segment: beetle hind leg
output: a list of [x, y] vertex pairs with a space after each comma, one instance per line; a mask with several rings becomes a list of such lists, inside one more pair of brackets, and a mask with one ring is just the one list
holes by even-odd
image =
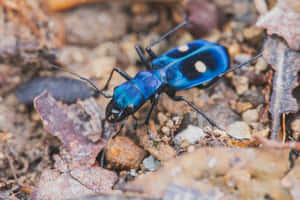
[[211, 119], [203, 112], [194, 104], [186, 99], [185, 97], [181, 96], [168, 96], [175, 101], [183, 101], [185, 102], [190, 106], [198, 113], [203, 117], [209, 122], [211, 126], [215, 127], [223, 131], [224, 131], [224, 129], [220, 127]]

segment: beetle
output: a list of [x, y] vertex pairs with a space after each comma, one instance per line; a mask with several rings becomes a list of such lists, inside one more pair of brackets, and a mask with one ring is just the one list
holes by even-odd
[[[104, 89], [100, 89], [90, 80], [72, 72], [69, 72], [87, 82], [105, 97], [111, 99], [106, 108], [105, 114], [107, 122], [114, 123], [121, 122], [138, 111], [141, 106], [149, 100], [151, 100], [151, 107], [145, 120], [147, 128], [147, 132], [151, 140], [155, 141], [149, 129], [149, 122], [151, 114], [161, 94], [166, 93], [172, 99], [176, 101], [184, 101], [207, 120], [211, 125], [222, 130], [215, 122], [208, 117], [195, 105], [184, 97], [175, 95], [177, 91], [184, 90], [197, 86], [208, 87], [225, 75], [225, 74], [250, 63], [260, 57], [261, 53], [247, 61], [229, 69], [230, 63], [230, 58], [226, 48], [219, 44], [203, 40], [196, 40], [173, 49], [158, 57], [150, 48], [155, 45], [188, 22], [184, 21], [159, 39], [151, 44], [145, 49], [151, 59], [149, 60], [145, 57], [143, 49], [138, 44], [135, 47], [142, 63], [146, 66], [147, 70], [139, 72], [133, 77], [117, 67], [113, 69], [105, 85]], [[104, 92], [108, 87], [114, 72], [118, 73], [127, 81], [122, 84], [114, 88], [113, 95], [109, 95]]]

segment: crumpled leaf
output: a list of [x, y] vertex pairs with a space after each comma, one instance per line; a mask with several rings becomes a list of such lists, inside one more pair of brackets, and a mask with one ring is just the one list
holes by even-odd
[[113, 185], [116, 181], [117, 177], [116, 173], [99, 167], [79, 167], [75, 169], [70, 171], [70, 173], [64, 173], [60, 174], [57, 170], [50, 170], [44, 171], [41, 177], [38, 187], [30, 196], [29, 200], [60, 200], [71, 199], [85, 196], [90, 195], [94, 195], [95, 193], [106, 192], [110, 191]]
[[167, 189], [170, 184], [175, 184], [196, 189], [203, 194], [208, 194], [213, 191], [217, 190], [222, 191], [220, 199], [263, 199], [268, 196], [272, 199], [290, 199], [290, 195], [286, 189], [281, 186], [280, 181], [281, 177], [285, 175], [289, 169], [289, 150], [242, 148], [214, 148], [204, 147], [194, 152], [185, 154], [177, 158], [164, 163], [164, 167], [155, 172], [149, 173], [138, 177], [133, 181], [126, 184], [124, 189], [144, 192], [146, 196], [161, 198], [165, 195]]
[[266, 40], [264, 45], [263, 56], [269, 64], [273, 66], [276, 71], [273, 80], [273, 89], [272, 93], [270, 111], [272, 115], [273, 119], [272, 132], [271, 138], [276, 139], [278, 135], [278, 131], [280, 124], [280, 118], [281, 114], [289, 112], [297, 112], [298, 106], [296, 99], [292, 96], [292, 91], [297, 85], [298, 76], [297, 74], [300, 69], [300, 52], [295, 51], [291, 49], [279, 38], [270, 36]]
[[[86, 101], [79, 101], [79, 103], [68, 106], [57, 103], [50, 93], [44, 92], [34, 100], [34, 105], [37, 111], [40, 115], [45, 129], [46, 130], [53, 135], [58, 137], [62, 141], [63, 145], [61, 149], [61, 154], [66, 162], [73, 168], [82, 165], [93, 165], [98, 154], [104, 148], [104, 142], [100, 138], [103, 128], [101, 124], [101, 120], [104, 119], [104, 115], [94, 100], [90, 99]], [[94, 139], [92, 141], [89, 137]]]
[[267, 12], [265, 15], [261, 16], [257, 22], [257, 26], [263, 27], [267, 29], [269, 35], [276, 34], [282, 37], [286, 40], [290, 47], [296, 50], [300, 50], [300, 6], [299, 2], [295, 1], [279, 0], [275, 7], [273, 7], [271, 11]]
[[103, 112], [92, 98], [84, 101], [78, 101], [78, 103], [69, 106], [61, 104], [55, 101], [55, 100], [48, 91], [44, 92], [34, 100], [34, 105], [37, 111], [40, 115], [45, 129], [52, 134], [56, 136], [61, 140], [63, 144], [60, 150], [60, 155], [54, 155], [56, 169], [43, 172], [39, 185], [36, 189], [30, 196], [30, 200], [59, 200], [75, 198], [100, 193], [107, 192], [111, 190], [118, 177], [116, 173], [94, 165], [98, 153], [103, 149], [104, 143], [101, 139], [101, 135], [104, 130], [112, 131], [102, 126], [102, 121], [105, 117]]

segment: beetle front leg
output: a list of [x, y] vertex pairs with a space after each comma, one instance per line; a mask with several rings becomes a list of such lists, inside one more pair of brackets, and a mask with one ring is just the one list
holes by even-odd
[[152, 104], [150, 109], [148, 113], [146, 118], [145, 123], [147, 127], [147, 133], [150, 139], [151, 140], [155, 142], [160, 142], [156, 140], [152, 137], [152, 134], [149, 127], [149, 122], [151, 115], [152, 112], [155, 106], [157, 105], [158, 101], [160, 95], [159, 94], [155, 94], [155, 95], [152, 99]]

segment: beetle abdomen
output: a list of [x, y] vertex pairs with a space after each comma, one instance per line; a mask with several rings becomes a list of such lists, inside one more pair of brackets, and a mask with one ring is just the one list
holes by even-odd
[[[227, 52], [225, 48], [220, 45], [200, 40], [185, 45], [169, 52], [163, 55], [173, 60], [166, 66], [159, 70], [164, 71], [166, 83], [177, 90], [181, 90], [193, 87], [212, 80], [217, 76], [227, 70], [229, 66], [229, 57]], [[179, 57], [181, 53], [182, 57]], [[191, 51], [190, 46], [192, 49]]]

